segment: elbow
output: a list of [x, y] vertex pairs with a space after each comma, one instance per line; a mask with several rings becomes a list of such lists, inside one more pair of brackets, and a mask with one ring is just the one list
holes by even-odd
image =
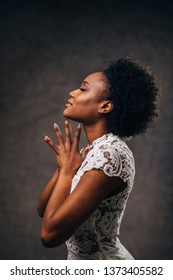
[[65, 237], [64, 234], [60, 233], [59, 234], [56, 230], [56, 233], [47, 232], [46, 234], [45, 232], [43, 233], [41, 232], [40, 238], [43, 246], [49, 248], [57, 247], [63, 244], [68, 238]]
[[63, 244], [65, 242], [61, 242], [58, 238], [54, 239], [50, 238], [47, 236], [42, 236], [41, 239], [42, 244], [44, 247], [51, 248], [57, 247]]

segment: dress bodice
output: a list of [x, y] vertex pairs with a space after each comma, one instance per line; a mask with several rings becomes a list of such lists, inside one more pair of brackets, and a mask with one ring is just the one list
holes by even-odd
[[121, 178], [126, 184], [126, 188], [119, 193], [103, 200], [97, 208], [92, 214], [74, 233], [66, 243], [69, 252], [68, 255], [68, 259], [133, 259], [133, 258], [120, 242], [118, 237], [120, 229], [121, 222], [126, 205], [127, 200], [131, 191], [133, 184], [135, 172], [135, 167], [133, 155], [131, 151], [123, 140], [114, 134], [110, 133], [104, 135], [93, 141], [92, 148], [88, 153], [85, 159], [72, 180], [71, 192], [74, 190], [82, 176], [85, 172], [94, 169], [100, 169], [108, 176], [116, 176]]

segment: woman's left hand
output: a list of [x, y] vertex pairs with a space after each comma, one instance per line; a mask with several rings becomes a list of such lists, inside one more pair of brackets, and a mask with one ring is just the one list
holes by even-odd
[[76, 129], [74, 138], [72, 141], [71, 129], [70, 124], [68, 120], [65, 120], [65, 141], [60, 130], [59, 126], [55, 123], [54, 126], [55, 131], [58, 139], [59, 145], [56, 145], [48, 136], [44, 136], [44, 139], [56, 153], [57, 157], [58, 166], [61, 172], [63, 171], [63, 172], [67, 174], [72, 173], [70, 174], [74, 175], [81, 165], [84, 159], [91, 148], [90, 146], [85, 148], [82, 153], [83, 154], [80, 154], [79, 149], [79, 143], [81, 132], [81, 127], [79, 123]]

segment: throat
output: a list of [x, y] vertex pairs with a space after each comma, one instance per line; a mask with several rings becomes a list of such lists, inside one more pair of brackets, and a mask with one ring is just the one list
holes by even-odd
[[104, 135], [110, 133], [110, 132], [111, 131], [106, 128], [103, 127], [99, 128], [101, 127], [85, 126], [84, 124], [84, 129], [89, 145], [91, 145], [95, 139], [96, 140], [98, 138], [99, 138]]

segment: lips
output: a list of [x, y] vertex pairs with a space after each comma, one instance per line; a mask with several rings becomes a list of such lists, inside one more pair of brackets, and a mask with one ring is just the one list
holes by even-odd
[[65, 106], [68, 107], [68, 106], [72, 106], [73, 104], [68, 100]]

